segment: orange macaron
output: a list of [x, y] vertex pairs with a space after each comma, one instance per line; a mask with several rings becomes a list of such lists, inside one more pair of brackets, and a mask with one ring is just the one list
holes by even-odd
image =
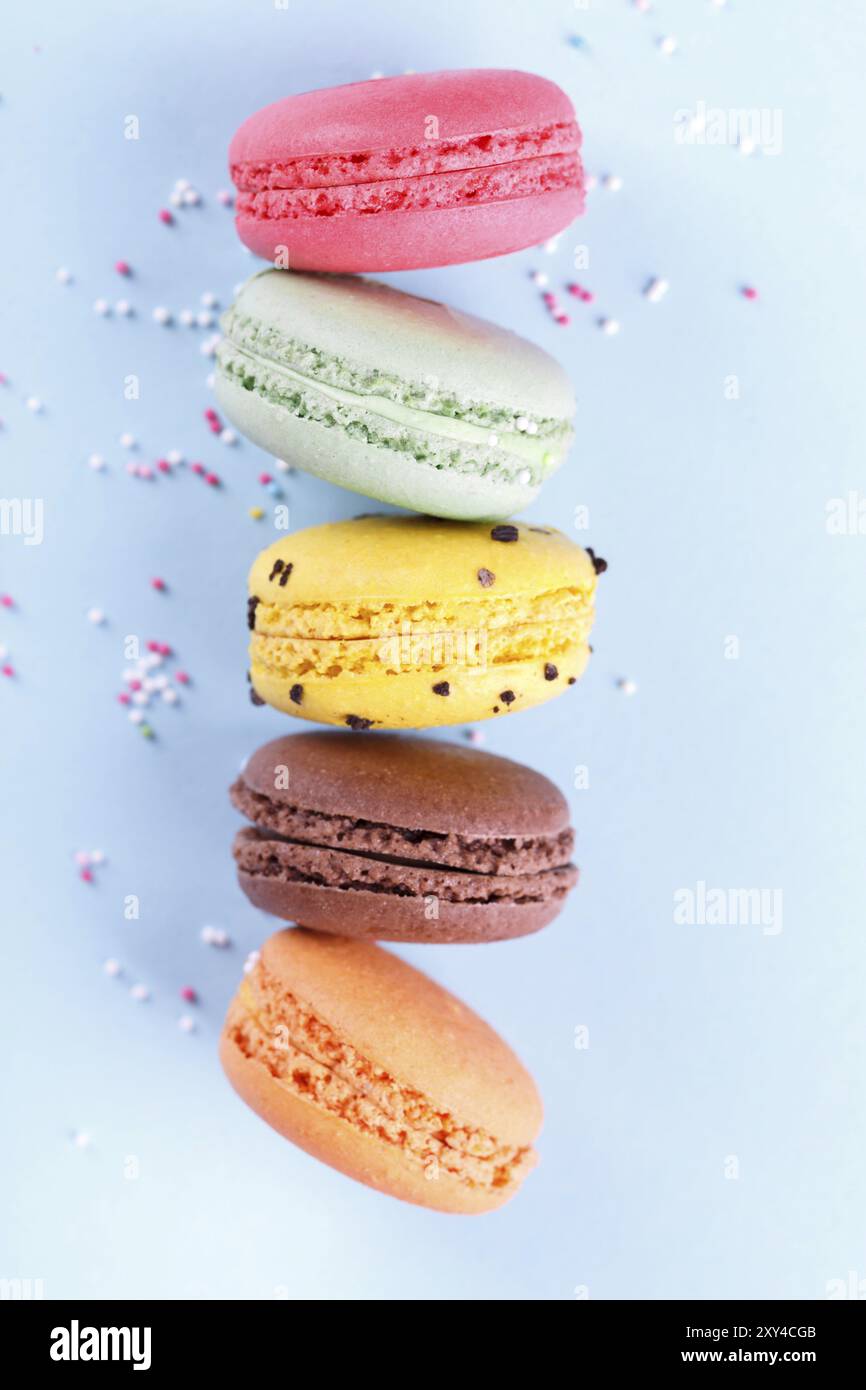
[[271, 936], [229, 1007], [220, 1045], [221, 1062], [233, 1087], [255, 1112], [287, 1139], [341, 1172], [384, 1193], [439, 1211], [470, 1214], [493, 1210], [512, 1198], [537, 1160], [533, 1146], [542, 1122], [542, 1104], [532, 1079], [504, 1041], [463, 1003], [398, 957], [374, 944], [294, 927]]

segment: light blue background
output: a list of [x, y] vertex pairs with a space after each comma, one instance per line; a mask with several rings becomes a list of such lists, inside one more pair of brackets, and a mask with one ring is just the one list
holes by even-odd
[[[10, 10], [0, 77], [6, 298], [0, 346], [3, 495], [45, 498], [45, 543], [0, 536], [1, 587], [17, 600], [0, 624], [17, 679], [0, 681], [3, 757], [4, 1224], [0, 1276], [44, 1278], [49, 1296], [541, 1300], [691, 1296], [824, 1297], [829, 1279], [866, 1278], [864, 1177], [864, 537], [827, 535], [826, 502], [863, 485], [863, 18], [858, 5], [800, 0], [661, 0], [649, 16], [625, 3], [368, 3], [153, 3], [123, 7], [91, 2]], [[267, 459], [248, 443], [226, 449], [206, 431], [204, 332], [155, 325], [152, 307], [194, 307], [209, 288], [224, 302], [253, 267], [217, 199], [232, 131], [255, 108], [290, 92], [384, 73], [452, 66], [522, 66], [558, 80], [571, 94], [584, 129], [587, 169], [623, 178], [619, 194], [598, 188], [554, 255], [533, 250], [484, 264], [391, 277], [394, 282], [504, 322], [559, 355], [580, 394], [579, 441], [531, 513], [569, 528], [575, 506], [590, 507], [589, 543], [606, 556], [591, 669], [579, 688], [549, 706], [485, 726], [486, 746], [535, 764], [571, 793], [583, 880], [561, 920], [538, 937], [499, 946], [405, 951], [502, 1030], [536, 1075], [547, 1104], [539, 1170], [502, 1213], [469, 1221], [414, 1210], [356, 1186], [282, 1142], [232, 1095], [215, 1061], [217, 1030], [246, 955], [271, 929], [236, 890], [228, 844], [237, 822], [224, 793], [244, 755], [287, 727], [278, 713], [249, 706], [245, 683], [245, 572], [269, 529], [248, 519]], [[155, 711], [156, 743], [141, 738], [115, 701], [127, 633], [170, 641], [195, 680], [181, 708]], [[675, 142], [674, 113], [696, 105], [782, 109], [783, 152], [777, 157]], [[784, 889], [784, 930], [674, 925], [673, 892], [703, 880], [714, 886]], [[148, 463], [174, 447], [218, 470], [225, 486], [213, 492], [188, 473], [149, 484], [126, 477], [118, 436], [128, 429]], [[287, 482], [295, 527], [356, 513], [359, 499], [301, 475]], [[167, 229], [156, 218], [178, 177], [190, 178], [206, 200]], [[567, 330], [550, 320], [527, 273], [542, 267], [573, 314]], [[591, 309], [563, 294], [577, 243], [590, 247]], [[78, 881], [73, 853], [100, 846], [109, 858], [92, 887]], [[178, 1032], [180, 986], [201, 991], [197, 1034]], [[98, 296], [133, 301], [138, 317], [99, 319], [90, 306]], [[223, 953], [200, 943], [204, 923], [224, 926], [235, 945]], [[652, 274], [670, 279], [668, 298], [653, 306], [640, 293]], [[141, 377], [141, 401], [123, 400], [125, 374]], [[124, 921], [123, 897], [140, 895], [141, 921]], [[598, 313], [621, 320], [618, 338], [598, 332]], [[571, 792], [575, 765], [589, 767], [590, 789]], [[126, 115], [140, 117], [140, 141], [123, 140]], [[671, 59], [654, 48], [665, 32], [680, 40]], [[152, 987], [150, 1004], [129, 999], [136, 980]], [[101, 973], [107, 956], [124, 963], [121, 981]], [[122, 256], [136, 269], [128, 284], [111, 267]], [[87, 469], [91, 451], [109, 458], [105, 475]], [[86, 621], [93, 604], [109, 615], [105, 628]], [[739, 660], [724, 659], [726, 637], [739, 638]], [[739, 377], [740, 399], [725, 398], [727, 376]], [[615, 683], [624, 675], [640, 685], [631, 699]]]

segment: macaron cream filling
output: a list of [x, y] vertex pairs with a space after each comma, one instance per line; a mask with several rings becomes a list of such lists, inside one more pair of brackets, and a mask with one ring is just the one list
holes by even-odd
[[383, 181], [399, 176], [405, 178], [491, 166], [544, 156], [577, 153], [582, 138], [576, 122], [559, 121], [523, 129], [504, 129], [481, 135], [466, 135], [399, 149], [374, 149], [341, 153], [317, 154], [285, 159], [233, 161], [229, 171], [237, 189], [252, 192], [270, 189], [319, 188]]
[[403, 1083], [364, 1056], [271, 975], [260, 960], [238, 989], [237, 1004], [228, 1018], [228, 1037], [246, 1057], [266, 1068], [276, 1082], [291, 1093], [375, 1139], [400, 1149], [406, 1158], [433, 1179], [440, 1169], [471, 1187], [495, 1191], [519, 1182], [537, 1161], [533, 1148], [502, 1144], [493, 1135], [436, 1106], [433, 1100]]
[[401, 827], [361, 818], [321, 812], [279, 801], [252, 789], [240, 776], [229, 790], [232, 803], [245, 817], [270, 835], [291, 843], [330, 848], [396, 862], [415, 861], [428, 867], [467, 870], [477, 875], [523, 876], [569, 865], [574, 843], [574, 832], [569, 825], [556, 834], [528, 836], [472, 836]]
[[546, 419], [483, 402], [461, 403], [454, 395], [425, 385], [382, 376], [285, 337], [277, 331], [231, 311], [222, 318], [226, 336], [218, 350], [218, 369], [230, 381], [296, 416], [330, 428], [339, 428], [371, 445], [410, 454], [419, 462], [482, 473], [497, 472], [510, 478], [528, 472], [526, 480], [539, 483], [558, 466], [569, 445], [572, 433], [569, 421]]

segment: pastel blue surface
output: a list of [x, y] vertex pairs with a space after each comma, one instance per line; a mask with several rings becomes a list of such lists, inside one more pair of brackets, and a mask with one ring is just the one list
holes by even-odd
[[[864, 536], [827, 534], [826, 504], [863, 486], [862, 42], [864, 14], [850, 3], [661, 1], [650, 15], [625, 3], [494, 3], [271, 5], [208, 0], [116, 6], [21, 5], [5, 16], [0, 110], [5, 166], [0, 464], [5, 498], [44, 498], [44, 543], [0, 535], [1, 642], [17, 675], [0, 681], [4, 776], [3, 1152], [6, 1204], [0, 1276], [45, 1279], [48, 1295], [410, 1300], [825, 1296], [831, 1281], [866, 1277], [864, 1172]], [[232, 1095], [215, 1060], [217, 1031], [246, 956], [275, 925], [248, 906], [234, 883], [227, 785], [251, 748], [288, 727], [281, 715], [249, 706], [245, 682], [245, 571], [273, 531], [247, 508], [272, 502], [256, 479], [273, 462], [247, 443], [225, 448], [205, 427], [208, 330], [158, 326], [154, 306], [178, 312], [212, 290], [223, 305], [253, 268], [218, 200], [231, 133], [253, 109], [291, 92], [404, 68], [521, 66], [558, 80], [576, 102], [589, 172], [622, 177], [620, 192], [599, 186], [556, 250], [389, 279], [511, 326], [557, 354], [580, 395], [579, 443], [530, 514], [570, 529], [576, 507], [589, 508], [589, 530], [573, 532], [611, 561], [600, 586], [594, 662], [580, 686], [550, 706], [485, 725], [486, 747], [535, 764], [571, 794], [583, 880], [561, 920], [541, 936], [499, 946], [405, 950], [505, 1034], [537, 1078], [547, 1106], [539, 1170], [502, 1213], [466, 1221], [408, 1208], [355, 1185], [282, 1142]], [[116, 702], [129, 634], [170, 642], [193, 681], [178, 707], [149, 709], [157, 739], [147, 742]], [[699, 885], [783, 890], [783, 916], [747, 926], [676, 923], [674, 894]], [[676, 139], [676, 119], [698, 106], [783, 113], [781, 153]], [[354, 514], [359, 499], [299, 474], [284, 481], [295, 528]], [[127, 459], [150, 463], [174, 448], [221, 474], [218, 491], [184, 469], [150, 483], [126, 475]], [[541, 268], [572, 315], [567, 329], [550, 319], [528, 272]], [[167, 228], [156, 217], [181, 176], [203, 194]], [[91, 885], [79, 881], [74, 852], [100, 847], [108, 858]], [[95, 315], [97, 297], [132, 302], [135, 317]], [[201, 943], [206, 923], [230, 933], [229, 950]], [[641, 294], [652, 275], [671, 282], [658, 305]], [[574, 277], [596, 294], [588, 307], [564, 291]], [[124, 919], [126, 896], [139, 896], [140, 920]], [[589, 268], [573, 271], [575, 246], [588, 247]], [[618, 337], [599, 332], [600, 315], [620, 321]], [[140, 400], [124, 399], [127, 376], [139, 377]], [[127, 116], [139, 117], [140, 139], [123, 138]], [[668, 58], [655, 45], [665, 33], [679, 40]], [[192, 1008], [178, 998], [187, 983], [202, 996]], [[145, 1004], [128, 993], [140, 981], [153, 992]]]

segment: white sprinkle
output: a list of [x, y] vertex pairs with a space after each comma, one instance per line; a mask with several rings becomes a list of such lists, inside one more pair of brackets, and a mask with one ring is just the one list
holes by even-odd
[[226, 207], [230, 207], [233, 202], [233, 195], [227, 190], [221, 189], [216, 193], [217, 200], [220, 204]]
[[63, 285], [67, 285], [71, 283], [73, 278], [71, 272], [65, 267], [60, 267], [55, 273], [55, 277], [58, 283]]
[[189, 206], [196, 206], [200, 204], [201, 200], [201, 195], [194, 189], [188, 189], [183, 195], [183, 204]]
[[274, 460], [275, 467], [281, 472], [288, 473], [291, 471], [291, 466], [287, 461], [276, 458]]
[[616, 319], [604, 318], [599, 321], [599, 326], [604, 333], [609, 336], [613, 336], [619, 333], [620, 329], [620, 323]]
[[136, 725], [139, 725], [144, 722], [144, 715], [142, 711], [138, 709], [131, 709], [128, 714], [128, 721]]
[[131, 701], [133, 705], [142, 708], [146, 708], [149, 704], [149, 696], [146, 690], [142, 689], [133, 692], [131, 696]]
[[519, 416], [515, 422], [515, 427], [518, 432], [526, 432], [528, 428], [529, 422], [528, 418], [524, 416]]
[[191, 188], [191, 182], [186, 178], [180, 178], [175, 181], [174, 190], [182, 193]]
[[525, 486], [531, 482], [531, 471], [528, 469], [523, 469], [517, 476], [517, 481], [521, 486]]
[[198, 327], [205, 328], [209, 328], [213, 327], [214, 321], [214, 315], [205, 310], [198, 312], [195, 317], [195, 321]]
[[257, 950], [252, 950], [247, 956], [244, 962], [243, 969], [244, 974], [249, 974], [254, 968], [260, 959], [260, 952]]
[[488, 445], [491, 447], [496, 447], [499, 443], [499, 436], [496, 432], [491, 432], [488, 436]]
[[145, 692], [153, 692], [156, 688], [156, 678], [150, 677], [145, 677], [142, 682], [142, 687]]
[[669, 282], [662, 278], [654, 278], [649, 281], [644, 291], [645, 297], [652, 303], [658, 303], [667, 293], [669, 289]]
[[219, 335], [213, 335], [200, 344], [200, 351], [202, 355], [213, 358], [220, 341]]
[[38, 397], [32, 396], [27, 398], [26, 402], [26, 406], [32, 413], [41, 413], [43, 408], [41, 400]]
[[104, 457], [96, 453], [92, 453], [88, 459], [88, 466], [95, 471], [103, 471], [106, 466], [106, 461]]
[[167, 325], [171, 323], [171, 311], [164, 306], [159, 306], [153, 309], [152, 317], [158, 324]]
[[588, 174], [585, 179], [585, 184], [584, 184], [586, 191], [592, 191], [597, 186], [598, 180], [596, 174]]
[[230, 944], [230, 939], [227, 933], [223, 929], [212, 926], [204, 926], [201, 931], [201, 940], [206, 944], [219, 948], [227, 948]]
[[540, 288], [544, 288], [548, 286], [549, 282], [549, 276], [544, 272], [538, 270], [531, 272], [531, 278], [534, 284]]
[[213, 390], [215, 383], [216, 378], [215, 373], [210, 372], [205, 379], [205, 384], [209, 390]]
[[678, 40], [673, 36], [669, 35], [658, 38], [657, 45], [663, 56], [671, 56], [677, 51], [678, 45]]
[[105, 614], [100, 608], [92, 608], [87, 612], [87, 617], [90, 622], [95, 625], [102, 625], [105, 621]]
[[141, 982], [132, 986], [130, 990], [131, 997], [138, 1002], [142, 1002], [147, 1001], [150, 997], [150, 991], [148, 987]]
[[152, 688], [155, 690], [164, 690], [168, 685], [168, 677], [163, 672], [158, 675], [150, 678]]
[[617, 175], [607, 174], [603, 180], [603, 187], [608, 191], [613, 192], [617, 192], [621, 190], [623, 186], [623, 181], [621, 177]]
[[535, 421], [529, 420], [526, 427], [526, 433], [530, 435], [536, 435], [538, 431], [538, 426]]
[[135, 438], [131, 433], [125, 432], [119, 437], [120, 446], [126, 449], [133, 449], [138, 445]]
[[8, 648], [4, 645], [0, 645], [0, 661], [4, 661], [8, 655]]
[[172, 466], [176, 466], [182, 464], [184, 460], [181, 452], [177, 450], [173, 450], [166, 454], [166, 459]]
[[105, 961], [103, 968], [104, 973], [110, 977], [115, 978], [120, 976], [122, 972], [122, 967], [116, 959], [110, 958]]
[[184, 308], [180, 312], [178, 316], [181, 325], [187, 327], [195, 326], [196, 322], [196, 316], [194, 312], [188, 308]]
[[224, 428], [220, 434], [220, 440], [224, 445], [231, 446], [236, 445], [238, 438], [237, 432], [229, 428]]
[[624, 695], [631, 696], [637, 692], [638, 686], [634, 680], [626, 678], [622, 678], [617, 681], [617, 686]]
[[109, 315], [111, 311], [111, 307], [107, 300], [100, 298], [94, 301], [93, 308], [94, 312], [98, 315], [103, 316]]
[[210, 291], [205, 291], [200, 297], [200, 302], [205, 308], [212, 309], [217, 307], [218, 299], [214, 292]]
[[95, 850], [91, 852], [91, 862], [96, 865], [103, 864], [105, 861], [106, 856], [102, 850]]
[[162, 698], [165, 703], [170, 704], [175, 704], [178, 700], [178, 693], [172, 688], [165, 688], [162, 692]]
[[180, 207], [183, 202], [182, 194], [178, 192], [173, 192], [170, 196], [169, 200], [172, 206], [176, 207]]
[[548, 254], [553, 254], [557, 251], [559, 242], [559, 236], [548, 239], [543, 245], [544, 251]]
[[127, 317], [131, 316], [133, 312], [133, 308], [130, 302], [124, 299], [117, 301], [115, 306], [116, 312], [123, 317]]
[[182, 1015], [178, 1020], [178, 1026], [180, 1030], [187, 1033], [191, 1033], [195, 1031], [196, 1025], [195, 1021], [191, 1015]]
[[91, 862], [90, 852], [81, 850], [75, 853], [75, 862], [81, 866], [89, 866]]
[[83, 1150], [87, 1149], [90, 1145], [92, 1141], [91, 1137], [88, 1133], [81, 1131], [76, 1131], [72, 1137], [72, 1141], [76, 1148]]

